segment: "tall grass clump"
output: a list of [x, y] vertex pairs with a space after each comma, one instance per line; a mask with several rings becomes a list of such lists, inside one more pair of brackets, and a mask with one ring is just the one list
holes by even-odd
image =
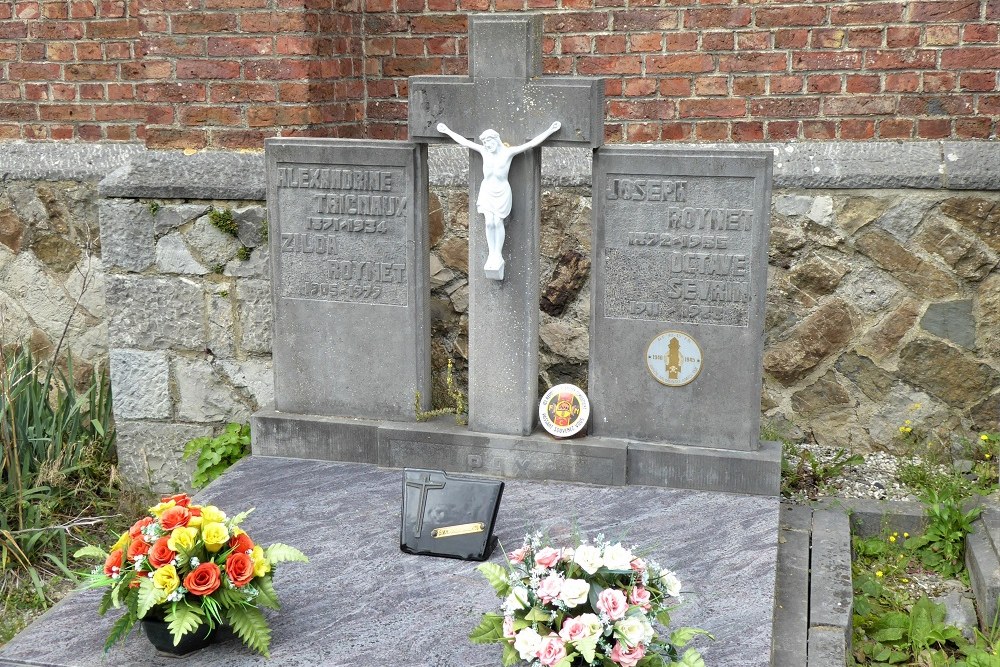
[[[66, 562], [83, 528], [100, 523], [104, 517], [92, 516], [94, 510], [104, 510], [105, 498], [115, 485], [113, 466], [115, 433], [111, 421], [112, 408], [109, 382], [105, 374], [95, 374], [87, 387], [80, 392], [54, 362], [41, 365], [26, 347], [0, 348], [0, 444], [3, 448], [0, 463], [0, 562], [4, 575], [3, 585], [10, 585], [10, 576], [28, 576], [42, 596], [41, 571], [55, 569], [71, 576]], [[69, 378], [74, 377], [70, 358], [67, 363]]]

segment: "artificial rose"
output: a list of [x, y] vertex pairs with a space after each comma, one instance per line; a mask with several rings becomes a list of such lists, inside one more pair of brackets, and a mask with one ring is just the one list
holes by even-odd
[[622, 571], [627, 571], [631, 570], [631, 563], [634, 557], [631, 551], [624, 547], [619, 543], [605, 547], [602, 558], [604, 566], [611, 570]]
[[191, 514], [191, 516], [187, 525], [190, 527], [200, 528], [203, 523], [201, 512], [201, 507], [196, 505], [192, 505], [188, 507]]
[[576, 618], [587, 625], [589, 635], [603, 634], [604, 627], [599, 617], [591, 613], [585, 613]]
[[263, 549], [259, 545], [255, 545], [252, 550], [251, 556], [254, 566], [254, 577], [262, 577], [271, 571], [271, 565], [269, 560], [265, 557]]
[[170, 549], [168, 545], [169, 538], [165, 536], [158, 539], [150, 548], [148, 554], [148, 558], [151, 566], [155, 568], [160, 568], [170, 563], [176, 555], [176, 552]]
[[568, 563], [573, 561], [575, 555], [575, 551], [572, 547], [568, 547], [561, 550], [561, 556], [563, 561]]
[[104, 566], [104, 573], [109, 576], [116, 576], [120, 571], [122, 566], [123, 554], [122, 549], [118, 548], [112, 551], [106, 558]]
[[511, 616], [505, 616], [503, 623], [503, 636], [508, 639], [513, 639], [516, 635], [514, 628], [514, 618]]
[[254, 547], [254, 544], [247, 533], [237, 528], [238, 529], [234, 529], [234, 533], [229, 542], [229, 546], [234, 552], [247, 553], [252, 551]]
[[574, 556], [574, 560], [583, 570], [592, 575], [602, 566], [603, 562], [601, 556], [600, 549], [594, 546], [585, 544], [577, 548]]
[[625, 667], [635, 667], [638, 663], [645, 655], [645, 647], [641, 644], [635, 646], [631, 648], [626, 647], [620, 642], [616, 642], [609, 659]]
[[225, 565], [226, 572], [235, 587], [241, 587], [250, 582], [254, 576], [254, 567], [253, 562], [250, 556], [244, 553], [233, 552], [227, 558]]
[[632, 570], [641, 573], [645, 571], [646, 567], [646, 562], [641, 558], [634, 558], [630, 564]]
[[536, 564], [543, 567], [550, 568], [556, 565], [560, 559], [560, 554], [558, 550], [551, 547], [545, 547], [536, 553], [534, 559]]
[[202, 519], [204, 523], [221, 523], [227, 519], [225, 512], [224, 512], [215, 506], [209, 505], [200, 507]]
[[652, 627], [642, 616], [632, 616], [623, 619], [614, 624], [615, 634], [629, 647], [633, 647], [640, 644], [647, 644], [652, 640], [654, 632]]
[[190, 512], [187, 507], [179, 506], [174, 506], [161, 514], [159, 518], [160, 524], [164, 530], [169, 532], [178, 527], [182, 527], [188, 524], [190, 517]]
[[550, 603], [559, 598], [563, 584], [563, 578], [557, 573], [553, 572], [540, 582], [537, 591], [538, 597], [546, 604]]
[[589, 582], [581, 579], [571, 579], [567, 578], [564, 582], [559, 596], [560, 600], [565, 603], [567, 607], [575, 607], [586, 602], [589, 594], [590, 586]]
[[188, 507], [191, 501], [190, 497], [186, 493], [174, 494], [176, 495], [161, 498], [162, 503], [167, 503], [172, 501], [178, 506]]
[[567, 642], [574, 642], [583, 639], [592, 635], [590, 627], [586, 621], [578, 617], [571, 617], [564, 621], [559, 633], [560, 637]]
[[157, 569], [153, 574], [153, 582], [155, 587], [161, 589], [168, 595], [174, 592], [180, 584], [178, 573], [173, 565], [165, 565]]
[[208, 561], [200, 564], [184, 578], [184, 587], [190, 592], [195, 595], [202, 596], [207, 596], [217, 590], [221, 582], [221, 572], [218, 566], [213, 562]]
[[124, 550], [127, 546], [131, 539], [128, 532], [123, 532], [119, 537], [117, 541], [110, 547], [110, 551], [114, 551], [116, 549], [120, 549]]
[[527, 661], [534, 660], [537, 656], [538, 650], [541, 646], [542, 638], [536, 631], [530, 628], [525, 628], [518, 632], [515, 638], [514, 647], [518, 652], [521, 659]]
[[631, 604], [638, 606], [647, 611], [651, 608], [651, 599], [649, 591], [641, 586], [635, 586], [629, 593], [628, 599]]
[[538, 658], [542, 665], [549, 667], [554, 666], [565, 658], [567, 654], [563, 640], [553, 633], [543, 639], [540, 647], [538, 651]]
[[599, 594], [597, 604], [598, 609], [604, 613], [611, 620], [617, 620], [624, 617], [628, 609], [628, 604], [624, 595], [620, 590], [614, 589], [606, 589]]
[[680, 581], [673, 572], [666, 570], [662, 570], [659, 576], [659, 584], [664, 590], [669, 597], [679, 597], [681, 593], [681, 589], [682, 585]]
[[508, 558], [509, 562], [518, 564], [523, 562], [527, 554], [527, 550], [524, 546], [513, 551]]
[[132, 541], [129, 545], [127, 551], [127, 556], [129, 561], [135, 561], [137, 556], [145, 556], [149, 550], [149, 545], [141, 538]]
[[172, 551], [191, 550], [197, 539], [199, 532], [198, 528], [190, 526], [180, 527], [174, 529], [169, 537], [167, 545]]
[[212, 553], [218, 552], [230, 539], [229, 533], [224, 524], [216, 522], [203, 524], [201, 529], [204, 542], [207, 550]]
[[144, 517], [133, 524], [130, 528], [128, 533], [131, 540], [140, 539], [142, 536], [142, 530], [147, 526], [151, 525], [154, 521], [153, 517]]

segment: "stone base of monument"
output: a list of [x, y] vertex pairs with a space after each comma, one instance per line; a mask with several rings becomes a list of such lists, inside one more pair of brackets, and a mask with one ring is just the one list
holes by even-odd
[[385, 468], [417, 467], [514, 479], [563, 481], [613, 486], [644, 485], [704, 491], [716, 491], [760, 495], [778, 495], [780, 481], [780, 443], [764, 441], [758, 451], [648, 443], [601, 436], [558, 440], [539, 430], [528, 436], [475, 433], [443, 416], [431, 422], [412, 423], [350, 419], [265, 411], [254, 414], [252, 425], [254, 455], [273, 456], [375, 464]]
[[[471, 644], [466, 637], [483, 613], [497, 610], [499, 600], [470, 562], [404, 554], [399, 551], [401, 473], [367, 465], [253, 456], [240, 462], [198, 496], [199, 502], [216, 504], [230, 512], [256, 507], [243, 526], [261, 544], [280, 542], [296, 546], [310, 556], [310, 564], [281, 564], [273, 579], [284, 608], [267, 614], [272, 630], [271, 665], [500, 667], [500, 646]], [[694, 625], [710, 630], [716, 640], [696, 643], [711, 667], [765, 667], [770, 661], [779, 507], [777, 498], [646, 487], [605, 487], [549, 482], [510, 480], [503, 496], [495, 530], [504, 549], [514, 549], [527, 531], [543, 530], [556, 542], [571, 544], [575, 535], [605, 536], [643, 550], [677, 572], [685, 591], [682, 605], [674, 613], [673, 626]], [[101, 648], [116, 615], [113, 609], [104, 619], [97, 615], [100, 590], [69, 596], [0, 650], [0, 664], [71, 667], [97, 665], [175, 665], [177, 661], [157, 656], [145, 638], [135, 635], [105, 655]], [[232, 637], [183, 659], [189, 667], [265, 665], [265, 661]], [[490, 560], [503, 562], [500, 548]]]

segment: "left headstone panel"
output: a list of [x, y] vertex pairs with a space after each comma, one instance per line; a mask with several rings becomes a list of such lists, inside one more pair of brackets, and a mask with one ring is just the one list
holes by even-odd
[[419, 391], [426, 408], [430, 397], [430, 342], [426, 146], [404, 142], [294, 138], [266, 140], [265, 153], [273, 295], [273, 361], [275, 377], [275, 410], [288, 413], [407, 421], [414, 418], [414, 393]]

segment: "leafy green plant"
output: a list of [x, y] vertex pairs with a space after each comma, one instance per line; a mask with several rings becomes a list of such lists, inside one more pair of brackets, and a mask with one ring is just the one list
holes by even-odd
[[930, 488], [924, 497], [928, 522], [927, 528], [923, 534], [909, 541], [907, 547], [917, 553], [924, 565], [946, 577], [955, 577], [964, 570], [965, 537], [972, 531], [972, 522], [981, 514], [981, 508], [975, 507], [967, 511], [963, 510], [961, 497]]
[[782, 446], [782, 493], [787, 496], [797, 492], [804, 492], [811, 498], [815, 498], [820, 490], [832, 480], [841, 475], [846, 468], [864, 463], [864, 457], [859, 454], [851, 454], [842, 448], [836, 450], [831, 460], [823, 462], [809, 450], [787, 443]]
[[236, 257], [241, 261], [246, 261], [250, 258], [252, 251], [251, 247], [245, 246], [241, 246], [237, 252]]
[[250, 453], [251, 438], [249, 424], [228, 423], [221, 434], [215, 437], [202, 437], [191, 440], [185, 446], [183, 456], [185, 460], [197, 455], [196, 467], [191, 484], [196, 488], [202, 488], [219, 477], [230, 466]]
[[453, 367], [453, 361], [449, 359], [445, 377], [446, 381], [447, 394], [451, 401], [452, 405], [437, 408], [429, 411], [423, 411], [421, 407], [422, 397], [419, 391], [415, 391], [415, 416], [418, 421], [427, 421], [435, 417], [445, 414], [455, 414], [455, 424], [465, 425], [467, 421], [466, 397], [464, 393], [454, 380]]
[[161, 208], [161, 206], [158, 202], [154, 201], [150, 201], [147, 206], [151, 216], [155, 217]]
[[239, 227], [234, 217], [232, 209], [228, 208], [220, 209], [211, 208], [208, 213], [210, 223], [221, 231], [235, 237], [237, 236]]
[[68, 506], [86, 507], [94, 491], [94, 469], [113, 456], [115, 432], [111, 422], [110, 386], [106, 375], [94, 375], [90, 385], [78, 393], [69, 379], [73, 377], [72, 358], [67, 361], [68, 373], [64, 374], [53, 362], [44, 368], [26, 348], [0, 349], [0, 443], [3, 455], [0, 464], [0, 564], [6, 574], [9, 567], [17, 567], [28, 574], [39, 597], [46, 597], [39, 572], [42, 565], [69, 574], [67, 563], [69, 552], [67, 541], [86, 520], [64, 515]]

